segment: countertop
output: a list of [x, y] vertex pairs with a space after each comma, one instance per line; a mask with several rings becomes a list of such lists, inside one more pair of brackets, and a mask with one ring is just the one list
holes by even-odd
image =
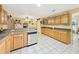
[[9, 36], [10, 31], [6, 30], [4, 30], [4, 31], [0, 33], [0, 44], [4, 39], [5, 41], [5, 38], [8, 34]]
[[32, 32], [36, 32], [36, 30], [34, 29], [16, 29], [14, 30], [4, 30], [4, 31], [0, 33], [0, 43], [4, 41], [5, 40], [5, 36], [6, 38], [9, 34], [13, 34], [15, 32], [16, 34], [16, 30], [18, 32], [26, 32], [27, 33]]

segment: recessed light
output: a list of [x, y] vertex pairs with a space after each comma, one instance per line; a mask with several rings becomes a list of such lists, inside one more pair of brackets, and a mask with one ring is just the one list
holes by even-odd
[[35, 5], [38, 7], [39, 7], [42, 5], [40, 4]]

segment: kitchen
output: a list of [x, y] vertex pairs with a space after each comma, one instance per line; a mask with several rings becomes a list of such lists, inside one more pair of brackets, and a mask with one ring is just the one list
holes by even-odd
[[[48, 52], [52, 53], [49, 51], [53, 51], [52, 54], [55, 53], [77, 53], [77, 52], [79, 49], [76, 50], [76, 52], [70, 52], [74, 50], [74, 49], [73, 47], [71, 51], [67, 51], [66, 49], [68, 48], [69, 50], [71, 46], [72, 47], [75, 43], [73, 45], [72, 26], [72, 15], [79, 12], [79, 5], [73, 5], [75, 4], [69, 5], [67, 5], [65, 6], [69, 6], [68, 9], [64, 8], [65, 5], [61, 6], [63, 5], [60, 5], [61, 9], [61, 12], [58, 11], [56, 9], [52, 10], [51, 14], [52, 12], [55, 13], [50, 15], [50, 12], [45, 15], [47, 10], [48, 11], [49, 11], [48, 8], [51, 10], [51, 6], [55, 7], [55, 5], [53, 6], [53, 4], [49, 5], [50, 4], [46, 5], [42, 5], [45, 7], [42, 7], [41, 5], [37, 7], [35, 7], [35, 4], [31, 5], [31, 4], [26, 5], [28, 4], [23, 5], [19, 4], [20, 5], [14, 4], [8, 4], [6, 5], [0, 5], [0, 53], [2, 54], [6, 54], [10, 53], [10, 54], [14, 53], [15, 54], [20, 53], [18, 54], [24, 53], [28, 54], [29, 52], [27, 51], [30, 51], [30, 55], [33, 52], [34, 54], [37, 53], [50, 53]], [[45, 9], [43, 8], [46, 8], [46, 11], [45, 11], [43, 15], [41, 11], [44, 11]], [[52, 46], [55, 46], [55, 49], [58, 51], [54, 51]], [[23, 10], [21, 7], [23, 7], [23, 6], [27, 7]], [[34, 15], [37, 16], [35, 15], [39, 16], [40, 14], [40, 17], [33, 17]], [[36, 49], [36, 52], [35, 52], [33, 51], [35, 50], [31, 51], [32, 49]], [[33, 16], [29, 16], [29, 14], [32, 14]], [[33, 8], [37, 10], [35, 11], [36, 10], [31, 10]], [[47, 42], [49, 42], [49, 45], [47, 45]], [[20, 9], [22, 11], [17, 11]], [[28, 13], [28, 15], [24, 15], [27, 13]], [[56, 46], [59, 46], [60, 44], [60, 48]], [[37, 13], [33, 13], [35, 12], [39, 12]], [[63, 7], [64, 9], [64, 10], [62, 9]], [[24, 48], [26, 50], [23, 50]], [[20, 52], [19, 52], [17, 51], [22, 51]], [[29, 12], [27, 11], [29, 10]], [[55, 12], [57, 11], [57, 13]], [[15, 17], [14, 15], [15, 13]], [[61, 47], [62, 45], [62, 49]], [[25, 52], [21, 52], [23, 51]], [[59, 5], [56, 6], [58, 8], [57, 6]], [[70, 8], [71, 7], [73, 8]], [[28, 10], [27, 9], [28, 7]], [[47, 48], [44, 48], [45, 47]]]

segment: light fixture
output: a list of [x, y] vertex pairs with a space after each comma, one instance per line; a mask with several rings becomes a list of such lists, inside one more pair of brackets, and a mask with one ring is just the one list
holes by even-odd
[[42, 5], [40, 4], [35, 5], [38, 7], [39, 7]]

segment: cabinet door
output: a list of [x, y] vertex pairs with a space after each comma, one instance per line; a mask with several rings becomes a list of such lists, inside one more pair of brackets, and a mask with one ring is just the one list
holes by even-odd
[[23, 34], [19, 35], [14, 35], [13, 39], [14, 41], [14, 49], [21, 48], [23, 44], [22, 43], [23, 37], [22, 39], [23, 35]]
[[10, 51], [14, 50], [14, 46], [13, 35], [10, 35], [9, 40], [10, 38]]
[[6, 53], [9, 53], [10, 51], [10, 38], [9, 40], [10, 36], [7, 36], [5, 42], [6, 42], [5, 45], [6, 43], [5, 49], [6, 47]]
[[44, 33], [44, 28], [41, 28], [41, 31], [43, 35]]
[[54, 34], [55, 36], [54, 35], [55, 39], [60, 40], [60, 34], [58, 30], [55, 30]]
[[61, 36], [60, 37], [62, 42], [65, 42], [63, 43], [69, 44], [71, 40], [70, 41], [70, 36], [68, 35], [71, 35], [67, 32], [61, 32]]
[[59, 25], [60, 23], [60, 16], [56, 16], [58, 17], [55, 17], [55, 24]]
[[47, 34], [47, 32], [46, 28], [43, 28], [42, 31], [43, 34]]
[[55, 23], [55, 19], [53, 17], [52, 19], [52, 25], [56, 24]]
[[49, 31], [49, 36], [53, 38], [54, 38], [54, 30], [49, 28], [48, 33]]
[[0, 54], [5, 54], [5, 41], [3, 42], [1, 42], [0, 45]]
[[23, 46], [21, 47], [24, 47], [28, 45], [28, 35], [29, 34], [25, 33], [23, 35], [23, 41], [22, 42]]
[[64, 15], [62, 16], [61, 17], [61, 24], [63, 24], [67, 25], [69, 21], [68, 22], [69, 18], [68, 15]]

